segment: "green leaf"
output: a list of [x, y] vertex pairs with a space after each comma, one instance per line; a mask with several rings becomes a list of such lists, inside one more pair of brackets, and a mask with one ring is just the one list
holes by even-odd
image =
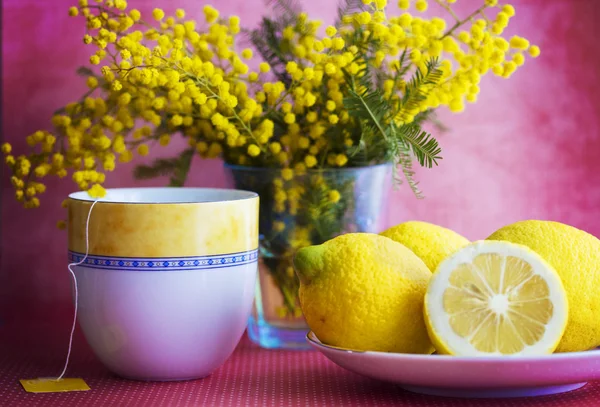
[[337, 12], [337, 16], [335, 24], [336, 27], [340, 27], [342, 24], [342, 20], [344, 16], [350, 15], [355, 13], [359, 13], [365, 10], [365, 6], [362, 0], [342, 0], [338, 3]]
[[428, 95], [428, 91], [422, 88], [427, 85], [436, 85], [440, 82], [443, 73], [438, 68], [440, 64], [437, 58], [431, 58], [426, 64], [426, 72], [423, 74], [420, 69], [416, 69], [411, 79], [407, 85], [404, 94], [401, 105], [400, 112], [418, 110], [421, 102], [427, 99]]
[[291, 78], [285, 69], [287, 62], [294, 58], [290, 51], [288, 41], [283, 39], [283, 31], [287, 26], [296, 25], [298, 20], [298, 16], [302, 11], [300, 4], [297, 0], [267, 0], [266, 3], [267, 8], [274, 10], [274, 18], [265, 17], [264, 16], [258, 28], [249, 32], [249, 39], [265, 62], [269, 64], [276, 77], [288, 87], [291, 82]]
[[396, 159], [393, 178], [394, 178], [394, 185], [399, 185], [403, 182], [398, 173], [398, 167], [400, 167], [403, 173], [405, 179], [417, 199], [423, 199], [422, 191], [418, 188], [418, 182], [414, 178], [415, 173], [412, 167], [412, 161], [409, 150], [405, 145], [401, 145], [400, 148], [401, 151]]
[[407, 49], [405, 48], [399, 58], [399, 68], [398, 66], [396, 78], [398, 79], [402, 79], [406, 73], [407, 73], [410, 68], [411, 64], [411, 61], [407, 58], [408, 54]]
[[195, 151], [194, 149], [186, 149], [180, 157], [179, 165], [174, 168], [174, 171], [170, 179], [169, 186], [180, 187], [184, 186], [188, 176], [191, 165], [192, 159], [194, 155]]
[[[410, 124], [401, 126], [393, 131], [395, 134], [399, 142], [405, 143], [408, 148], [416, 158], [420, 165], [429, 168], [433, 167], [434, 164], [437, 165], [437, 161], [442, 159], [440, 155], [441, 149], [436, 139], [426, 132], [421, 130], [420, 126], [412, 123]], [[395, 126], [392, 122], [392, 127], [396, 127]]]
[[135, 168], [134, 173], [134, 177], [137, 179], [150, 179], [162, 176], [170, 176], [170, 181], [169, 186], [180, 187], [184, 185], [188, 175], [194, 153], [194, 149], [185, 149], [179, 157], [164, 159], [157, 159], [150, 165], [140, 165]]
[[389, 138], [386, 129], [386, 125], [384, 119], [389, 107], [389, 103], [384, 99], [382, 93], [378, 90], [370, 92], [367, 90], [360, 95], [356, 90], [350, 89], [348, 93], [348, 97], [344, 98], [343, 103], [349, 114], [357, 118], [364, 120], [369, 128], [373, 131], [379, 133], [385, 139]]
[[76, 71], [76, 72], [78, 75], [86, 77], [91, 76], [95, 76], [95, 74], [91, 69], [87, 67], [81, 66]]
[[281, 26], [271, 19], [264, 17], [259, 27], [250, 33], [250, 40], [260, 54], [264, 61], [268, 63], [276, 77], [288, 87], [291, 82], [291, 78], [285, 69], [287, 63], [289, 59], [282, 51], [282, 31], [285, 26]]
[[296, 21], [296, 16], [302, 12], [302, 8], [297, 0], [267, 0], [266, 3], [267, 7], [274, 10], [279, 22], [286, 25], [289, 25]]
[[[430, 109], [416, 116], [414, 122], [422, 123], [426, 121], [432, 124], [438, 131], [438, 132], [443, 133], [447, 132], [451, 129], [443, 123], [437, 116], [436, 111]], [[423, 118], [418, 117], [421, 115], [424, 115]]]
[[[368, 145], [373, 146], [379, 151], [381, 156], [392, 159], [402, 171], [405, 179], [417, 197], [423, 197], [414, 178], [414, 172], [412, 168], [412, 157], [414, 156], [421, 166], [430, 168], [440, 160], [441, 149], [436, 139], [420, 128], [421, 121], [397, 126], [392, 116], [393, 108], [390, 102], [384, 99], [383, 94], [380, 90], [369, 90], [369, 88], [358, 92], [355, 78], [346, 73], [346, 80], [350, 89], [347, 96], [344, 100], [344, 105], [352, 117], [358, 120], [361, 124], [364, 135], [360, 145], [349, 152], [358, 158], [365, 158], [360, 153], [360, 147]], [[417, 75], [415, 83], [424, 83], [429, 79]], [[425, 116], [420, 116], [418, 120], [422, 120]], [[399, 176], [395, 176], [395, 180], [399, 180]]]

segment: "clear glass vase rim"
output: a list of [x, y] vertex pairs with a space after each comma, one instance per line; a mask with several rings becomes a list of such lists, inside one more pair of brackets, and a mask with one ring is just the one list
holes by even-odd
[[[316, 169], [312, 168], [305, 171], [308, 173], [337, 172], [342, 172], [363, 171], [378, 168], [390, 167], [394, 164], [391, 162], [387, 162], [385, 163], [354, 167], [332, 168], [322, 168]], [[236, 171], [259, 172], [267, 172], [282, 171], [284, 168], [274, 167], [263, 167], [249, 166], [239, 165], [224, 163], [224, 167], [228, 169]]]

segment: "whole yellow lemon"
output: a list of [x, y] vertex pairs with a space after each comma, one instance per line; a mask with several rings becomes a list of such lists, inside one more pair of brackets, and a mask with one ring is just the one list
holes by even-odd
[[304, 315], [310, 328], [323, 343], [347, 349], [426, 354], [433, 352], [433, 347], [428, 337], [423, 315], [423, 301], [431, 273], [423, 261], [403, 245], [380, 235], [364, 233], [350, 233], [334, 238], [321, 245], [311, 246], [300, 249], [295, 255], [294, 266], [300, 280], [299, 298]]
[[451, 254], [470, 243], [468, 239], [451, 230], [431, 223], [419, 221], [410, 221], [391, 227], [380, 234], [402, 244], [414, 252], [425, 263], [432, 273], [436, 270], [439, 263]]
[[503, 240], [524, 245], [536, 252], [556, 269], [566, 290], [569, 303], [569, 316], [566, 330], [556, 350], [558, 352], [582, 351], [594, 348], [600, 345], [600, 240], [590, 234], [574, 227], [557, 222], [537, 220], [527, 220], [508, 225], [498, 230], [488, 237], [489, 240]]

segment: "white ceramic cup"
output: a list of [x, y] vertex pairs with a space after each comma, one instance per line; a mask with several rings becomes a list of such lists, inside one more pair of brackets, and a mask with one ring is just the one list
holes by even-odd
[[[246, 191], [191, 188], [133, 188], [108, 190], [107, 195], [93, 206], [89, 226], [89, 253], [84, 264], [74, 267], [78, 283], [78, 318], [86, 338], [96, 355], [108, 369], [123, 377], [142, 380], [181, 380], [205, 377], [221, 366], [232, 353], [245, 329], [252, 306], [257, 269], [258, 227], [258, 195]], [[85, 257], [85, 227], [88, 214], [93, 202], [84, 191], [69, 196], [69, 256], [71, 262], [79, 262]]]

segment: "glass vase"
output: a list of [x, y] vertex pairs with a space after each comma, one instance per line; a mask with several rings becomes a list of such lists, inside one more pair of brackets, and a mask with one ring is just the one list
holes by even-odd
[[260, 197], [259, 235], [260, 239], [259, 270], [253, 312], [248, 323], [248, 333], [251, 340], [264, 348], [275, 349], [309, 349], [305, 337], [309, 329], [303, 316], [298, 297], [299, 281], [294, 271], [292, 262], [295, 251], [302, 247], [322, 243], [342, 233], [355, 232], [379, 233], [386, 225], [388, 196], [392, 183], [392, 164], [383, 164], [363, 167], [336, 169], [308, 170], [301, 173], [279, 169], [225, 165], [233, 188], [257, 192]]

